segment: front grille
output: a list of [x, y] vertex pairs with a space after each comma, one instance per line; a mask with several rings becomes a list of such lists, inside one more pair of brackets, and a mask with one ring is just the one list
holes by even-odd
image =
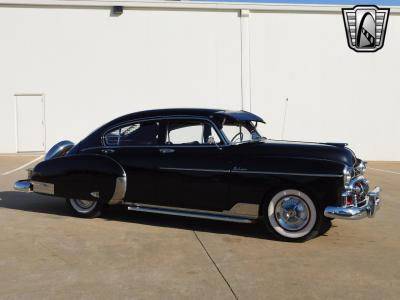
[[[352, 178], [348, 186], [346, 186], [346, 189], [342, 196], [343, 198], [343, 202], [345, 206], [350, 206], [361, 207], [367, 204], [367, 196], [369, 189], [368, 181], [362, 176], [357, 176]], [[351, 205], [347, 204], [349, 203], [349, 198], [352, 198]]]

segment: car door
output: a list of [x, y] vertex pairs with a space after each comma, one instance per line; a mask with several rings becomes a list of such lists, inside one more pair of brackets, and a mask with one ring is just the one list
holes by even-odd
[[109, 156], [121, 164], [127, 175], [127, 189], [124, 201], [153, 204], [157, 204], [155, 192], [158, 178], [158, 165], [160, 154], [158, 147], [159, 145], [159, 123], [156, 119], [151, 121], [134, 121], [115, 126], [107, 130], [102, 138], [103, 147], [91, 151], [96, 151], [96, 153]]
[[165, 142], [160, 147], [160, 165], [159, 182], [157, 190], [157, 198], [159, 203], [168, 203], [168, 206], [191, 209], [219, 211], [231, 208], [227, 202], [228, 190], [228, 180], [232, 162], [226, 147], [221, 136], [208, 120], [179, 119], [166, 120], [163, 124], [163, 138]]

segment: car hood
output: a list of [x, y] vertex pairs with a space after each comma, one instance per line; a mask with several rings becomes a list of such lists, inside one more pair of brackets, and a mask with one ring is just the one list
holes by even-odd
[[280, 157], [302, 158], [309, 159], [327, 160], [345, 164], [352, 167], [357, 160], [352, 150], [346, 147], [347, 143], [320, 143], [304, 142], [280, 140], [268, 140], [270, 139], [259, 142], [244, 143], [239, 145], [246, 153], [252, 155], [262, 155]]

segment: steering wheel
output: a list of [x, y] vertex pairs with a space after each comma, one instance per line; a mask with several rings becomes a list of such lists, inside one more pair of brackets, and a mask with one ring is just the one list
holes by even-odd
[[239, 136], [241, 141], [243, 138], [243, 132], [237, 132], [239, 133], [235, 134], [231, 140], [231, 142], [234, 142]]

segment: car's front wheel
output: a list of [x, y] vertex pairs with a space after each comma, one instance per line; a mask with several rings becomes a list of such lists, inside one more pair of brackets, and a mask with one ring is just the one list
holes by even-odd
[[78, 199], [73, 198], [70, 198], [66, 199], [67, 204], [74, 213], [76, 215], [80, 217], [88, 218], [92, 218], [99, 217], [101, 214], [103, 207], [103, 205], [101, 201], [93, 201]]
[[274, 195], [263, 204], [263, 216], [267, 229], [278, 239], [287, 241], [302, 242], [317, 236], [330, 222], [327, 218], [325, 218], [318, 204], [313, 201], [309, 196], [300, 190], [292, 189], [287, 189], [279, 192]]

